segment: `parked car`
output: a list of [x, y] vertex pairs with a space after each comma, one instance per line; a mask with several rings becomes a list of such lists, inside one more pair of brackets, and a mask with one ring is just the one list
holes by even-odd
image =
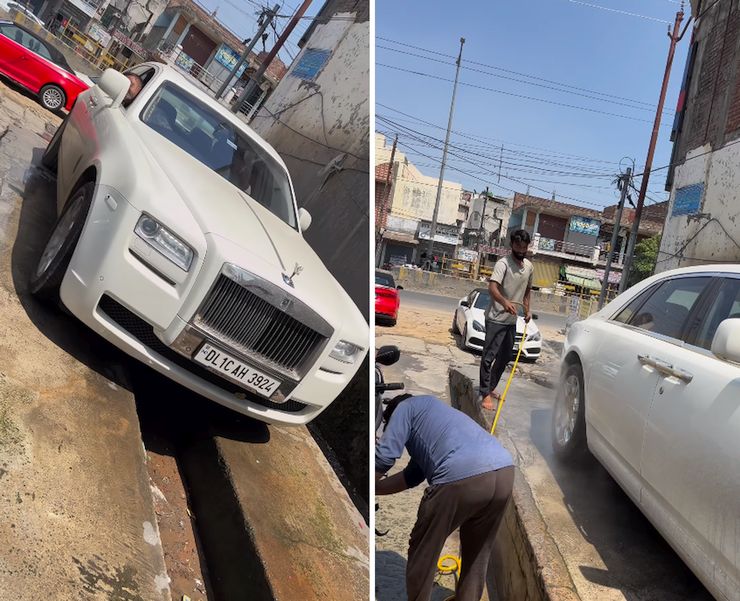
[[75, 75], [62, 53], [24, 26], [5, 20], [0, 20], [0, 74], [13, 80], [38, 96], [40, 103], [49, 110], [56, 111], [63, 109], [70, 110], [78, 95], [88, 88], [87, 84]]
[[45, 26], [44, 22], [39, 19], [30, 9], [18, 3], [14, 2], [4, 2], [3, 8], [9, 12], [14, 11], [18, 12], [22, 14], [29, 20], [41, 27]]
[[130, 85], [124, 74], [108, 68], [95, 86], [81, 94], [77, 103], [58, 129], [42, 157], [42, 165], [57, 172], [57, 205], [59, 217], [31, 278], [31, 291], [52, 301], [58, 295], [71, 313], [119, 348], [191, 390], [246, 415], [269, 422], [303, 425], [317, 416], [335, 399], [356, 373], [369, 347], [369, 330], [363, 315], [303, 238], [312, 216], [298, 208], [288, 170], [279, 155], [242, 121], [168, 65], [147, 62], [130, 70], [142, 78], [143, 88], [127, 108], [121, 105]]
[[668, 271], [647, 279], [622, 294], [598, 312], [570, 327], [564, 346], [562, 376], [553, 414], [553, 443], [556, 454], [565, 459], [577, 458], [587, 447], [598, 459], [716, 598], [731, 601], [740, 600], [740, 390], [740, 265], [712, 265]]
[[392, 272], [383, 270], [376, 269], [375, 274], [375, 313], [376, 323], [380, 325], [393, 326], [397, 323], [398, 311], [400, 304], [400, 299], [398, 291], [403, 289], [402, 285], [397, 286], [394, 280]]
[[[485, 288], [476, 288], [466, 297], [460, 299], [453, 318], [452, 329], [454, 334], [461, 334], [462, 343], [464, 348], [472, 350], [482, 351], [485, 340], [485, 313], [491, 302], [489, 290]], [[542, 336], [533, 318], [526, 326], [526, 332], [527, 336], [522, 349], [521, 358], [535, 362], [540, 355], [542, 348]], [[515, 339], [513, 351], [518, 352], [525, 329], [525, 319], [520, 315], [517, 319]]]

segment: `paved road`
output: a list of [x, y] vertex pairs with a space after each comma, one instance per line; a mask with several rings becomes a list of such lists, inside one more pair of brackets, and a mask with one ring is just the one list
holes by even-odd
[[[414, 307], [437, 311], [448, 312], [451, 317], [457, 305], [459, 300], [451, 297], [407, 290], [400, 291], [401, 305], [402, 307], [406, 305]], [[565, 327], [566, 317], [561, 315], [539, 311], [534, 306], [533, 311], [538, 317], [537, 321], [538, 325], [547, 327], [559, 330]]]

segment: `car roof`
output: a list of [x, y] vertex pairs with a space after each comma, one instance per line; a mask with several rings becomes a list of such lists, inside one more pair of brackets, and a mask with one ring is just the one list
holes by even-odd
[[679, 268], [654, 274], [659, 277], [668, 277], [678, 275], [686, 274], [705, 273], [710, 274], [714, 273], [723, 274], [740, 274], [740, 264], [720, 264], [718, 263]]
[[379, 269], [376, 269], [375, 272], [389, 275], [393, 276], [393, 274], [391, 271]]
[[154, 61], [147, 61], [131, 66], [133, 67], [152, 66], [162, 71], [165, 78], [175, 83], [217, 112], [230, 123], [236, 126], [243, 131], [281, 166], [288, 172], [287, 166], [277, 152], [254, 130], [246, 123], [237, 117], [233, 113], [186, 78], [178, 69], [167, 64]]

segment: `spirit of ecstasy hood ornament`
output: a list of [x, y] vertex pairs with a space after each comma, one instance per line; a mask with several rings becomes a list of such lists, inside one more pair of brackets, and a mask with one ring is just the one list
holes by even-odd
[[283, 280], [285, 283], [291, 287], [294, 287], [293, 278], [299, 275], [303, 271], [303, 267], [296, 262], [292, 275], [288, 275], [285, 273], [282, 274]]

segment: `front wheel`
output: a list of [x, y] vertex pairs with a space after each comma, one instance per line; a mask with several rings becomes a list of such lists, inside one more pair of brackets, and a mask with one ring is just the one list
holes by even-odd
[[55, 112], [59, 111], [65, 107], [66, 103], [66, 96], [61, 87], [51, 84], [42, 87], [39, 94], [40, 103], [48, 110]]
[[459, 334], [460, 332], [456, 319], [456, 312], [453, 316], [452, 325], [452, 333], [455, 334]]
[[59, 288], [81, 234], [87, 214], [93, 197], [94, 183], [89, 182], [77, 189], [68, 202], [53, 229], [30, 280], [30, 291], [36, 297], [46, 301], [55, 302], [59, 300]]
[[586, 452], [586, 440], [585, 409], [584, 379], [581, 366], [575, 362], [566, 367], [561, 377], [553, 412], [552, 427], [552, 442], [555, 455], [562, 460], [574, 459]]

